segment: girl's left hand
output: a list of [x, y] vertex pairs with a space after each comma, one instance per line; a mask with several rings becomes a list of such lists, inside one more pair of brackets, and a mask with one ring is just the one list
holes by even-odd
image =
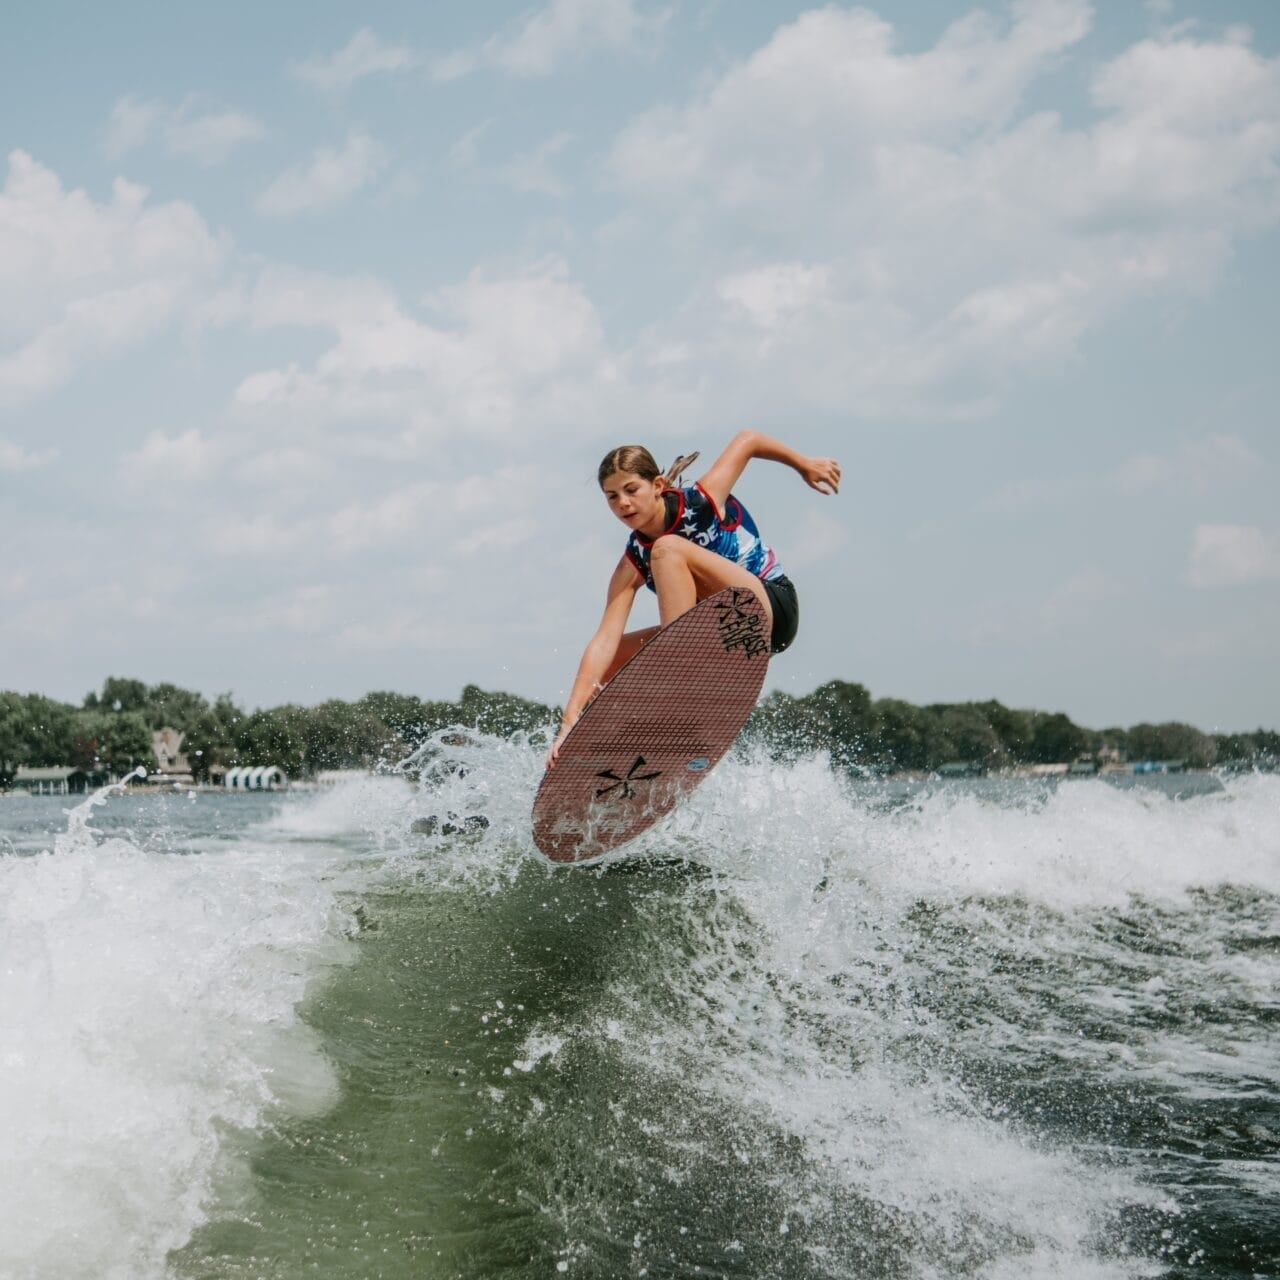
[[808, 458], [802, 472], [803, 477], [808, 485], [823, 494], [833, 494], [838, 493], [841, 474], [841, 469], [837, 461], [831, 458]]
[[571, 725], [562, 723], [555, 739], [549, 749], [545, 761], [545, 768], [550, 769], [554, 767], [557, 761], [561, 745], [570, 732]]

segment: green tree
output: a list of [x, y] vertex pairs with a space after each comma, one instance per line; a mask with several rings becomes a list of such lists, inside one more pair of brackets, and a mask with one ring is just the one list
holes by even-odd
[[378, 717], [365, 709], [339, 700], [329, 700], [315, 708], [308, 715], [304, 729], [305, 743], [304, 764], [308, 771], [372, 766], [387, 756], [403, 754], [403, 740]]
[[236, 764], [253, 766], [262, 765], [279, 766], [288, 777], [297, 777], [305, 773], [308, 713], [305, 708], [290, 704], [267, 710], [256, 710], [242, 720], [237, 727], [235, 744]]
[[170, 726], [184, 731], [201, 716], [209, 710], [209, 704], [201, 694], [181, 688], [171, 683], [164, 682], [148, 688], [145, 710], [150, 726], [155, 729]]
[[71, 707], [38, 694], [24, 694], [7, 694], [3, 714], [8, 726], [4, 736], [13, 755], [12, 766], [54, 767], [72, 763], [73, 742], [77, 734], [76, 711]]
[[985, 717], [999, 740], [1004, 763], [1021, 763], [1029, 760], [1033, 735], [1033, 712], [1008, 708], [995, 699], [973, 704]]
[[[984, 712], [978, 705], [969, 703], [934, 706], [927, 709], [934, 717], [936, 736], [930, 762], [932, 768], [951, 761], [979, 761], [987, 768], [997, 767], [1004, 762], [1006, 753], [1000, 738]], [[946, 758], [939, 758], [941, 752]]]
[[29, 759], [29, 734], [27, 710], [23, 697], [15, 692], [0, 692], [0, 787], [7, 787], [11, 782], [18, 768]]
[[773, 757], [784, 759], [793, 759], [820, 748], [820, 735], [813, 729], [813, 720], [806, 702], [780, 690], [774, 690], [764, 697], [753, 710], [744, 729], [749, 738], [761, 742]]
[[1168, 722], [1159, 724], [1138, 724], [1128, 730], [1129, 751], [1132, 759], [1161, 761], [1180, 760], [1192, 767], [1206, 767], [1214, 762], [1214, 741], [1210, 736], [1190, 725], [1178, 722]]
[[873, 704], [874, 724], [874, 763], [883, 770], [908, 769], [920, 770], [930, 767], [930, 717], [919, 706], [902, 700], [887, 698], [878, 700]]
[[1032, 761], [1040, 763], [1069, 763], [1079, 757], [1086, 749], [1088, 741], [1085, 731], [1073, 723], [1067, 715], [1060, 713], [1037, 713], [1033, 717], [1030, 757]]
[[545, 726], [556, 717], [553, 709], [543, 704], [506, 693], [484, 691], [472, 683], [464, 687], [459, 703], [457, 719], [459, 723], [496, 735], [508, 736], [518, 731], [532, 732]]
[[414, 696], [382, 691], [367, 693], [356, 705], [360, 710], [376, 717], [392, 730], [409, 746], [417, 746], [436, 730], [459, 720], [458, 704], [438, 701], [425, 702]]
[[833, 680], [823, 684], [802, 700], [805, 705], [805, 734], [814, 736], [830, 753], [833, 761], [846, 766], [864, 763], [870, 758], [875, 727], [870, 694], [862, 684]]
[[115, 712], [99, 710], [83, 710], [75, 713], [75, 728], [68, 757], [63, 760], [87, 771], [107, 771], [121, 775], [140, 765], [151, 771], [155, 764], [150, 729], [142, 712]]
[[214, 766], [227, 767], [237, 762], [237, 735], [244, 713], [233, 703], [229, 694], [221, 694], [211, 707], [186, 726], [183, 747], [196, 781], [208, 782]]
[[88, 694], [84, 701], [84, 709], [129, 712], [134, 711], [145, 712], [148, 702], [148, 692], [146, 684], [141, 680], [111, 676], [105, 679], [101, 695]]
[[122, 774], [140, 765], [152, 770], [156, 764], [152, 746], [152, 731], [142, 712], [122, 712], [106, 716], [100, 732], [99, 756], [113, 773]]

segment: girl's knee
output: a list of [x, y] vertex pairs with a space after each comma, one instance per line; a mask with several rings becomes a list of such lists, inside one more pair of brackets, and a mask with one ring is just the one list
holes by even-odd
[[685, 539], [675, 534], [664, 534], [653, 541], [650, 553], [650, 563], [675, 558], [686, 558], [686, 552], [693, 545]]

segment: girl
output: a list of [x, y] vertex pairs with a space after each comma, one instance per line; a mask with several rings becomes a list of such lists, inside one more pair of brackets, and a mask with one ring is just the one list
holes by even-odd
[[838, 492], [841, 470], [835, 459], [806, 457], [783, 443], [751, 430], [738, 433], [697, 483], [675, 488], [679, 474], [698, 454], [678, 459], [664, 476], [647, 448], [626, 445], [609, 452], [600, 464], [597, 478], [611, 510], [632, 532], [610, 580], [603, 619], [583, 654], [558, 733], [548, 755], [548, 765], [554, 765], [561, 743], [592, 697], [659, 628], [653, 627], [623, 633], [638, 591], [644, 584], [657, 593], [660, 625], [667, 625], [702, 599], [730, 586], [754, 590], [771, 622], [771, 652], [780, 652], [792, 643], [798, 628], [798, 604], [795, 589], [772, 550], [762, 541], [753, 519], [731, 491], [750, 460], [757, 458], [789, 465], [813, 488], [824, 495]]

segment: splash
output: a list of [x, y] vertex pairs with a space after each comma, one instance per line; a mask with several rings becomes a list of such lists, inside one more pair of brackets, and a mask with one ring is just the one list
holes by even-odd
[[178, 856], [146, 851], [131, 839], [95, 832], [91, 822], [119, 789], [106, 787], [70, 811], [52, 850], [30, 857], [0, 857], [0, 1055], [6, 1084], [0, 1095], [0, 1127], [6, 1135], [6, 1159], [0, 1166], [0, 1199], [7, 1225], [0, 1239], [0, 1274], [45, 1277], [86, 1275], [133, 1280], [164, 1274], [164, 1258], [205, 1216], [221, 1166], [224, 1127], [253, 1128], [277, 1108], [322, 1108], [333, 1095], [333, 1077], [295, 1012], [314, 967], [342, 952], [342, 927], [332, 898], [295, 859], [245, 849]]

